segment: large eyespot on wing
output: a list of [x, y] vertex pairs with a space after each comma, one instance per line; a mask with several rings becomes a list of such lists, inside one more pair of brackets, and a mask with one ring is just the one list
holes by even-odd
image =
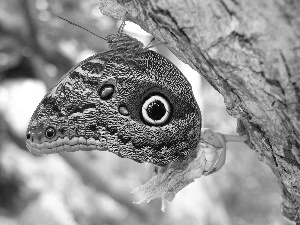
[[143, 101], [143, 103], [141, 111], [141, 115], [142, 119], [146, 124], [156, 126], [162, 126], [168, 123], [169, 120], [171, 115], [171, 106], [169, 100], [164, 96], [162, 96], [157, 94], [153, 94], [149, 96]]

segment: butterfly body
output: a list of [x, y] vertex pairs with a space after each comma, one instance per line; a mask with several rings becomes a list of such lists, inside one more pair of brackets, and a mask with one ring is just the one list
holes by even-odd
[[120, 156], [132, 159], [138, 162], [148, 162], [158, 165], [165, 165], [174, 160], [180, 160], [184, 158], [195, 149], [200, 139], [201, 125], [201, 116], [199, 108], [194, 98], [190, 84], [180, 71], [170, 61], [154, 51], [144, 49], [142, 43], [126, 34], [109, 35], [107, 39], [111, 50], [95, 55], [81, 62], [72, 69], [51, 89], [38, 106], [32, 117], [27, 130], [27, 139], [26, 144], [28, 149], [35, 154], [45, 154], [66, 151], [89, 150], [108, 150]]

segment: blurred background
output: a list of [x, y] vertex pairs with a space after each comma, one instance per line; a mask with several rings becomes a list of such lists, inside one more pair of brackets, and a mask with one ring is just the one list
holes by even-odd
[[[172, 203], [168, 203], [166, 213], [160, 212], [161, 200], [154, 200], [148, 204], [140, 205], [132, 204], [143, 197], [143, 193], [130, 194], [130, 191], [148, 181], [152, 174], [152, 166], [148, 164], [140, 164], [126, 159], [122, 159], [111, 153], [94, 151], [42, 156], [35, 156], [28, 152], [25, 146], [25, 132], [32, 113], [47, 91], [72, 67], [82, 60], [96, 53], [107, 50], [107, 43], [89, 33], [58, 18], [59, 15], [104, 37], [117, 31], [121, 22], [100, 14], [96, 0], [0, 0], [0, 225], [94, 225], [135, 224], [166, 224], [237, 225], [269, 225], [293, 224], [280, 215], [280, 190], [276, 179], [269, 167], [259, 161], [255, 153], [244, 144], [228, 144], [227, 163], [220, 171], [207, 177], [202, 177], [179, 192]], [[174, 62], [190, 81], [203, 115], [203, 126], [225, 133], [235, 134], [236, 119], [227, 114], [222, 96], [217, 92], [196, 72], [181, 62], [161, 44], [155, 49]], [[152, 37], [134, 24], [126, 23], [125, 32], [137, 38], [147, 45]]]

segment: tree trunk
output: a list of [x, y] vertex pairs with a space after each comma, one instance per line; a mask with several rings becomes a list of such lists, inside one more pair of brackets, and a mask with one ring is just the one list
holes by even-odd
[[300, 88], [300, 1], [296, 0], [215, 0], [192, 0], [188, 1], [170, 0], [100, 0], [100, 9], [102, 13], [120, 19], [128, 20], [137, 24], [167, 46], [177, 57], [204, 76], [207, 81], [219, 92], [223, 95], [228, 113], [239, 119], [238, 133], [243, 134], [247, 133], [250, 138], [248, 145], [257, 152], [259, 158], [269, 165], [278, 179], [282, 192], [282, 214], [288, 218], [300, 224]]

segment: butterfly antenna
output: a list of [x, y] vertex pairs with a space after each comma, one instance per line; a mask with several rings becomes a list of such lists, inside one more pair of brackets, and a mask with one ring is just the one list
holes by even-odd
[[59, 18], [69, 23], [70, 24], [80, 28], [98, 37], [99, 38], [104, 40], [107, 41], [107, 39], [100, 36], [96, 34], [85, 28], [81, 26], [66, 19], [59, 16], [58, 15]]

